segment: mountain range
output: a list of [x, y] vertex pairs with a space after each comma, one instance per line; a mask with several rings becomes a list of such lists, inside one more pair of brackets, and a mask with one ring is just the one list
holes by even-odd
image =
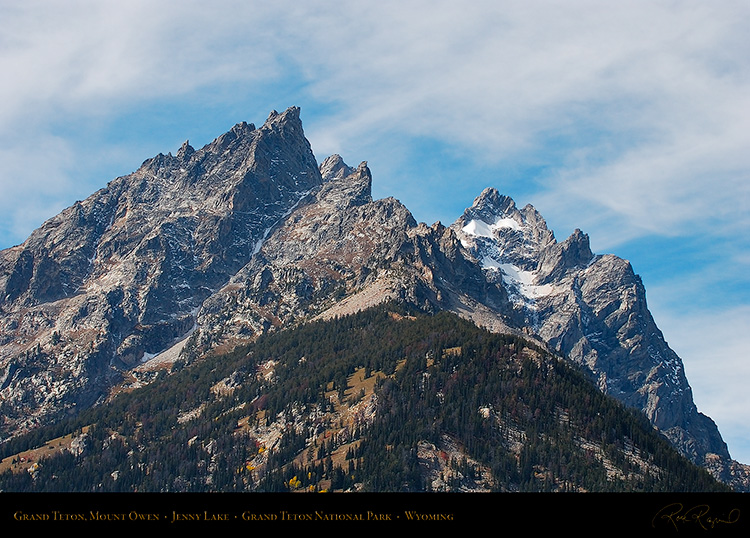
[[[449, 324], [469, 323], [483, 334], [517, 339], [498, 343], [554, 363], [557, 359], [584, 377], [596, 392], [641, 415], [682, 457], [737, 491], [750, 491], [750, 468], [732, 459], [714, 421], [697, 410], [681, 359], [668, 345], [648, 309], [644, 284], [627, 261], [614, 255], [592, 253], [587, 235], [579, 230], [560, 242], [533, 206], [521, 207], [492, 187], [484, 190], [452, 225], [419, 223], [396, 198], [372, 199], [372, 174], [365, 161], [354, 168], [335, 154], [318, 163], [303, 130], [298, 107], [272, 112], [261, 127], [242, 122], [198, 151], [185, 142], [175, 156], [160, 154], [44, 223], [21, 245], [0, 251], [0, 447], [42, 429], [111, 405], [119, 394], [129, 394], [198, 365], [245, 350], [264, 338], [356, 318], [367, 312], [389, 312], [392, 318], [421, 320], [423, 316], [451, 315]], [[471, 354], [462, 340], [424, 351], [431, 366]], [[436, 439], [414, 441], [433, 457], [458, 440], [442, 429]], [[361, 365], [350, 362], [348, 371], [330, 380], [344, 399], [348, 383]], [[273, 356], [255, 366], [268, 380], [280, 375]], [[387, 394], [362, 387], [368, 405], [389, 400]], [[453, 364], [464, 384], [480, 383], [481, 371], [466, 372]], [[226, 390], [243, 386], [236, 368], [221, 381]], [[324, 447], [311, 436], [298, 450]], [[312, 361], [313, 350], [307, 350], [294, 363]], [[362, 381], [371, 378], [377, 364], [360, 373]], [[268, 408], [255, 406], [266, 414], [266, 426], [274, 422]], [[481, 406], [480, 416], [492, 416], [492, 406]], [[296, 403], [288, 386], [286, 405]], [[451, 332], [442, 325], [431, 334]], [[439, 400], [447, 389], [430, 394]], [[337, 343], [326, 351], [336, 357]], [[394, 375], [396, 363], [384, 375]]]

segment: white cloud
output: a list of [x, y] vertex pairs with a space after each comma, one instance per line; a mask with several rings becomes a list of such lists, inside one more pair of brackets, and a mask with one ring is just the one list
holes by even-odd
[[10, 76], [0, 89], [0, 120], [4, 126], [9, 122], [64, 113], [89, 114], [93, 110], [105, 114], [114, 114], [113, 107], [165, 96], [172, 98], [209, 84], [250, 81], [273, 76], [276, 64], [273, 51], [256, 46], [259, 36], [253, 34], [254, 21], [260, 20], [261, 27], [267, 23], [268, 11], [260, 4], [239, 18], [223, 9], [208, 9], [195, 2], [154, 3], [140, 0], [122, 2], [74, 1], [64, 3], [34, 0], [13, 6], [6, 4], [2, 12], [4, 23], [2, 33], [3, 46], [0, 53], [0, 68]]
[[[0, 136], [22, 122], [64, 121], [65, 115], [116, 114], [160, 98], [172, 98], [221, 84], [252, 86], [294, 71], [300, 78], [301, 97], [335, 104], [332, 116], [307, 127], [321, 154], [375, 144], [392, 134], [438, 138], [486, 162], [502, 163], [517, 158], [563, 167], [558, 174], [543, 178], [548, 194], [590, 206], [618, 224], [621, 233], [635, 235], [656, 230], [674, 230], [689, 213], [741, 199], [733, 194], [747, 181], [736, 173], [750, 168], [746, 154], [750, 117], [746, 24], [750, 11], [739, 1], [718, 4], [634, 2], [623, 4], [535, 2], [391, 2], [369, 3], [217, 2], [209, 8], [198, 2], [155, 3], [134, 1], [117, 3], [85, 2], [32, 2], [5, 9], [0, 70], [14, 75], [0, 90]], [[711, 197], [701, 196], [706, 184], [716, 183]]]

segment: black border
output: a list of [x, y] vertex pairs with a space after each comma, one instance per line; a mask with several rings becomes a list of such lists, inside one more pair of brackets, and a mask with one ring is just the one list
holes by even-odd
[[381, 531], [403, 526], [411, 528], [471, 529], [478, 525], [485, 529], [492, 525], [493, 532], [582, 530], [586, 531], [651, 533], [655, 535], [680, 536], [697, 532], [703, 535], [729, 534], [750, 535], [750, 494], [722, 493], [423, 493], [416, 494], [390, 493], [127, 493], [0, 493], [0, 528], [24, 531], [48, 529], [55, 526], [64, 529], [111, 530], [119, 528], [151, 532], [202, 529], [251, 531], [260, 529], [284, 532], [308, 526], [318, 529], [335, 529], [343, 526]]

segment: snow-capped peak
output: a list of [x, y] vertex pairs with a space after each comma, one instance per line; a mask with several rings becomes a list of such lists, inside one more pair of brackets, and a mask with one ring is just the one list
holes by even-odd
[[529, 305], [539, 298], [553, 293], [555, 289], [552, 285], [539, 283], [539, 261], [543, 250], [555, 242], [553, 234], [532, 206], [527, 206], [519, 210], [512, 198], [498, 194], [497, 190], [490, 188], [483, 192], [455, 223], [454, 229], [463, 246], [473, 254], [484, 270], [502, 282], [511, 297], [517, 302]]

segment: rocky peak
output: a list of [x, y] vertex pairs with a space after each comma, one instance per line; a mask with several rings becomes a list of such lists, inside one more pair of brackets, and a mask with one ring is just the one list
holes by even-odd
[[487, 188], [452, 226], [457, 236], [465, 247], [488, 269], [500, 270], [502, 266], [513, 272], [522, 271], [527, 272], [536, 271], [539, 253], [555, 243], [553, 232], [547, 228], [546, 223], [539, 213], [529, 204], [520, 211], [511, 197], [500, 195], [495, 188]]
[[494, 188], [487, 188], [481, 194], [456, 222], [467, 236], [495, 238], [509, 232], [521, 232], [531, 241], [542, 246], [548, 242], [554, 239], [554, 234], [548, 229], [545, 221], [532, 205], [527, 205], [520, 210], [512, 198], [501, 194]]
[[328, 181], [334, 179], [341, 179], [348, 176], [354, 172], [354, 169], [348, 166], [339, 154], [335, 154], [328, 157], [321, 163], [320, 168], [321, 175], [324, 181]]
[[262, 129], [268, 129], [277, 130], [281, 132], [302, 132], [302, 126], [299, 107], [294, 106], [288, 108], [283, 112], [279, 114], [276, 110], [271, 111], [268, 117], [261, 128]]
[[177, 158], [183, 161], [189, 159], [191, 155], [195, 152], [194, 148], [190, 145], [187, 139], [182, 145], [177, 154]]
[[353, 205], [363, 205], [372, 202], [372, 176], [366, 161], [361, 163], [356, 169], [348, 166], [339, 155], [335, 155], [326, 159], [320, 167], [322, 179], [327, 182], [323, 185], [319, 199], [326, 200], [340, 210]]
[[566, 271], [584, 268], [591, 262], [594, 256], [590, 248], [589, 237], [578, 228], [566, 240], [560, 243], [552, 243], [540, 253], [537, 269], [538, 273], [537, 278], [538, 283], [543, 284], [562, 279]]
[[[317, 163], [301, 127], [298, 108], [291, 108], [281, 114], [273, 113], [260, 130], [243, 121], [197, 151], [185, 142], [176, 156], [161, 154], [147, 161], [134, 173], [112, 180], [107, 187], [68, 208], [36, 230], [22, 246], [0, 252], [0, 399], [9, 406], [3, 428], [21, 431], [25, 425], [67, 412], [66, 408], [93, 402], [104, 396], [109, 385], [119, 379], [121, 373], [186, 336], [194, 327], [197, 310], [203, 301], [247, 263], [274, 226], [322, 182]], [[45, 373], [61, 359], [67, 365], [52, 377]], [[49, 404], [50, 395], [68, 402], [57, 406]]]
[[479, 219], [487, 224], [491, 224], [500, 217], [507, 217], [511, 218], [519, 212], [513, 199], [505, 195], [501, 195], [497, 189], [490, 187], [485, 189], [474, 201], [471, 207], [466, 210], [463, 217], [467, 222], [474, 219]]

